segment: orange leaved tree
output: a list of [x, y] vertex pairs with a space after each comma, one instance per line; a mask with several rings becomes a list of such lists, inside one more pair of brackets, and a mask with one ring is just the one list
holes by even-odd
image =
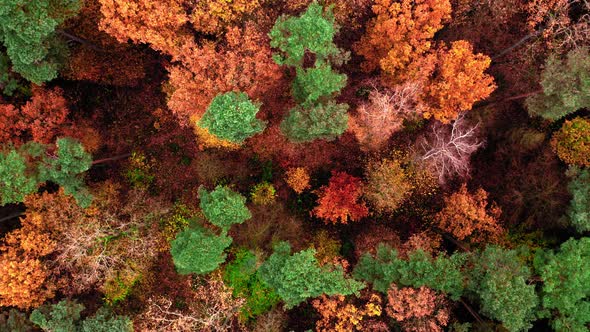
[[444, 231], [449, 233], [459, 240], [468, 240], [474, 243], [478, 243], [497, 242], [503, 232], [503, 228], [499, 225], [498, 220], [502, 210], [494, 203], [488, 203], [488, 193], [484, 190], [480, 188], [474, 193], [469, 193], [465, 184], [458, 191], [445, 199], [445, 207], [436, 216], [436, 220], [438, 227]]
[[469, 42], [460, 40], [452, 43], [450, 50], [443, 48], [439, 50], [436, 70], [426, 86], [422, 98], [427, 107], [427, 116], [432, 116], [436, 119], [446, 124], [457, 118], [460, 113], [470, 110], [475, 102], [487, 98], [496, 88], [493, 77], [484, 73], [491, 63], [491, 59], [487, 56], [480, 53], [474, 55], [472, 46]]

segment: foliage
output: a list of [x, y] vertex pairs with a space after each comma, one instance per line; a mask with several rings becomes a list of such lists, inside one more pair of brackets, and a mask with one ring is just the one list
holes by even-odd
[[260, 279], [275, 290], [277, 294], [285, 303], [287, 308], [291, 308], [310, 298], [318, 297], [323, 294], [332, 295], [348, 295], [356, 292], [365, 287], [363, 283], [345, 277], [342, 267], [328, 264], [320, 267], [315, 257], [315, 249], [307, 249], [291, 255], [291, 246], [284, 241], [274, 246], [274, 252], [262, 265], [259, 269]]
[[128, 168], [125, 173], [126, 177], [133, 187], [142, 188], [148, 188], [152, 184], [154, 180], [154, 176], [151, 169], [152, 167], [151, 163], [147, 159], [144, 153], [136, 151], [133, 151], [131, 156], [129, 159], [130, 164]]
[[45, 305], [33, 311], [30, 318], [32, 322], [39, 326], [43, 331], [54, 332], [129, 332], [133, 331], [132, 323], [129, 318], [122, 316], [118, 316], [112, 315], [106, 308], [100, 308], [96, 314], [81, 321], [80, 313], [84, 310], [84, 305], [68, 300], [63, 300], [56, 304], [50, 305]]
[[590, 231], [590, 170], [585, 169], [581, 170], [578, 169], [568, 185], [568, 190], [572, 196], [567, 213], [570, 222], [579, 233]]
[[38, 180], [33, 176], [28, 176], [27, 169], [26, 159], [20, 151], [12, 149], [6, 153], [0, 153], [0, 193], [2, 200], [2, 205], [12, 203], [21, 202], [27, 194], [34, 192], [38, 186]]
[[590, 320], [590, 303], [588, 299], [590, 292], [587, 286], [590, 281], [590, 238], [585, 237], [578, 240], [571, 239], [562, 244], [557, 252], [551, 250], [538, 252], [534, 262], [535, 268], [543, 283], [541, 294], [541, 303], [546, 315], [551, 318], [551, 325], [557, 331], [585, 331]]
[[265, 181], [255, 185], [251, 193], [251, 199], [254, 204], [261, 205], [269, 204], [273, 202], [276, 198], [276, 191], [274, 187], [271, 183]]
[[179, 232], [184, 230], [189, 227], [192, 218], [194, 217], [195, 213], [192, 209], [185, 205], [180, 203], [176, 203], [173, 208], [171, 215], [161, 220], [159, 225], [162, 233], [166, 241], [169, 242], [173, 240]]
[[29, 319], [45, 331], [62, 332], [74, 332], [78, 329], [76, 327], [76, 322], [80, 320], [80, 314], [84, 309], [84, 305], [76, 303], [75, 301], [63, 300], [56, 304], [52, 305], [46, 305], [34, 310]]
[[263, 131], [266, 124], [256, 118], [256, 114], [259, 110], [260, 105], [253, 103], [249, 100], [248, 95], [242, 92], [228, 92], [228, 93], [217, 95], [211, 102], [205, 113], [198, 122], [198, 125], [209, 130], [209, 132], [220, 138], [235, 143], [242, 143], [245, 139]]
[[420, 59], [431, 49], [431, 41], [437, 31], [441, 29], [444, 23], [450, 19], [451, 5], [449, 0], [421, 0], [417, 1], [405, 0], [400, 1], [384, 0], [377, 0], [372, 7], [375, 16], [368, 24], [365, 35], [354, 46], [355, 51], [364, 57], [366, 61], [361, 65], [365, 71], [373, 71], [379, 67], [392, 80], [397, 82], [417, 77], [422, 68]]
[[285, 180], [289, 186], [298, 194], [300, 194], [304, 191], [310, 188], [310, 176], [306, 167], [295, 167], [288, 169], [285, 175], [286, 176]]
[[104, 289], [104, 296], [105, 302], [109, 305], [114, 305], [128, 298], [134, 286], [138, 284], [142, 276], [139, 272], [130, 267], [127, 267], [122, 270], [112, 274], [105, 280]]
[[462, 266], [467, 258], [465, 254], [458, 253], [448, 257], [442, 255], [435, 258], [421, 249], [408, 254], [408, 260], [400, 258], [397, 250], [380, 245], [377, 250], [376, 258], [368, 254], [362, 256], [354, 270], [353, 277], [372, 283], [374, 289], [385, 294], [392, 283], [402, 286], [411, 286], [416, 288], [426, 286], [434, 290], [449, 294], [452, 299], [457, 299], [463, 294], [465, 276], [463, 275]]
[[241, 224], [252, 216], [245, 204], [247, 198], [225, 186], [218, 185], [213, 191], [209, 192], [203, 187], [199, 187], [199, 192], [200, 206], [205, 217], [213, 224], [221, 228], [224, 234], [226, 233], [233, 224]]
[[7, 96], [12, 96], [16, 90], [24, 90], [24, 87], [22, 86], [17, 78], [15, 78], [15, 74], [11, 71], [9, 58], [4, 53], [0, 52], [0, 89], [1, 93]]
[[313, 307], [317, 310], [321, 317], [316, 323], [316, 331], [321, 332], [336, 331], [336, 332], [359, 331], [363, 331], [363, 320], [368, 317], [380, 316], [382, 312], [381, 299], [377, 294], [371, 294], [369, 299], [362, 307], [358, 307], [351, 303], [347, 303], [344, 296], [338, 295], [330, 297], [324, 295], [312, 302]]
[[572, 120], [566, 120], [559, 131], [554, 134], [551, 141], [552, 148], [557, 154], [560, 159], [569, 164], [581, 166], [590, 166], [590, 120], [583, 118], [577, 117]]
[[[46, 280], [49, 276], [49, 272], [39, 259], [20, 256], [10, 252], [0, 254], [0, 306], [14, 306], [22, 309], [26, 309], [40, 305], [46, 300], [54, 296], [54, 287], [46, 284]], [[46, 240], [33, 238], [30, 240]]]
[[535, 290], [535, 286], [527, 283], [532, 274], [530, 270], [519, 257], [519, 251], [504, 249], [490, 244], [482, 251], [472, 257], [473, 267], [469, 270], [470, 276], [467, 290], [475, 294], [480, 304], [482, 313], [489, 317], [500, 321], [508, 331], [526, 331], [532, 326], [531, 321], [535, 320], [535, 315], [539, 300]]
[[214, 270], [225, 261], [227, 255], [223, 252], [232, 243], [232, 238], [225, 235], [216, 235], [205, 229], [199, 228], [194, 229], [187, 229], [179, 233], [171, 243], [171, 247], [170, 251], [178, 273], [183, 274], [189, 274], [193, 273], [200, 274], [205, 274]]
[[306, 51], [312, 52], [316, 56], [316, 60], [321, 61], [327, 60], [331, 56], [336, 56], [341, 52], [332, 41], [338, 29], [334, 25], [334, 17], [331, 8], [324, 9], [319, 3], [313, 2], [308, 7], [306, 11], [299, 17], [289, 17], [283, 16], [279, 17], [269, 34], [271, 41], [270, 45], [274, 48], [278, 48], [282, 53], [273, 55], [274, 60], [281, 65], [297, 66], [301, 67], [303, 65], [304, 57]]
[[258, 265], [258, 260], [256, 255], [250, 251], [244, 250], [240, 250], [233, 261], [227, 264], [224, 270], [224, 282], [233, 289], [233, 295], [236, 297], [242, 297], [247, 300], [242, 308], [241, 316], [247, 320], [253, 319], [271, 310], [273, 306], [277, 304], [280, 299], [273, 290], [264, 284], [257, 273]]
[[312, 210], [312, 214], [317, 217], [322, 219], [327, 223], [341, 223], [345, 224], [349, 221], [358, 221], [368, 215], [368, 209], [364, 203], [360, 201], [363, 190], [361, 179], [350, 175], [344, 172], [339, 172], [333, 171], [328, 185], [322, 187], [317, 191], [318, 197], [318, 206]]
[[399, 289], [396, 285], [392, 285], [387, 294], [388, 303], [386, 309], [387, 314], [399, 322], [405, 331], [424, 332], [432, 331], [435, 332], [443, 332], [443, 327], [447, 325], [449, 321], [450, 311], [447, 302], [443, 296], [426, 287], [414, 288], [407, 287]]
[[561, 59], [558, 54], [552, 54], [547, 58], [541, 79], [541, 85], [544, 92], [527, 98], [526, 103], [528, 111], [531, 116], [540, 116], [545, 119], [552, 120], [557, 120], [582, 108], [590, 107], [590, 72], [590, 54], [587, 47], [581, 47], [570, 51], [567, 55], [567, 59]]
[[195, 3], [190, 16], [190, 21], [197, 30], [210, 34], [216, 34], [221, 33], [226, 26], [239, 23], [242, 18], [250, 14], [261, 6], [266, 0], [238, 0], [234, 1], [220, 0], [215, 0], [211, 1], [202, 1]]
[[290, 141], [297, 143], [308, 142], [318, 139], [333, 140], [342, 134], [346, 130], [348, 123], [348, 116], [346, 112], [348, 108], [348, 104], [339, 104], [331, 101], [323, 105], [319, 105], [315, 106], [310, 109], [306, 109], [299, 107], [293, 108], [281, 124], [281, 130], [284, 135], [288, 137]]
[[27, 332], [31, 331], [33, 327], [31, 323], [25, 314], [15, 309], [11, 309], [7, 311], [0, 312], [0, 331], [23, 332]]
[[81, 2], [76, 0], [66, 0], [50, 1], [44, 0], [29, 2], [18, 0], [6, 0], [0, 6], [0, 40], [6, 48], [7, 54], [11, 59], [14, 71], [20, 74], [29, 81], [39, 85], [45, 81], [49, 81], [57, 77], [57, 72], [60, 66], [65, 47], [55, 34], [55, 29], [67, 19], [74, 16], [81, 7]]
[[315, 67], [303, 69], [298, 67], [296, 76], [293, 82], [293, 95], [295, 99], [303, 108], [307, 109], [317, 105], [320, 100], [324, 98], [329, 98], [346, 86], [347, 77], [343, 74], [339, 74], [334, 71], [328, 63], [324, 62], [316, 61]]
[[474, 194], [468, 193], [466, 184], [463, 184], [458, 192], [452, 194], [445, 198], [445, 207], [435, 216], [438, 227], [444, 231], [449, 233], [459, 240], [468, 240], [474, 243], [490, 243], [498, 242], [503, 232], [498, 220], [502, 210], [494, 203], [488, 203], [488, 193], [480, 187]]
[[413, 186], [409, 180], [407, 172], [402, 166], [399, 160], [395, 159], [383, 159], [379, 161], [372, 161], [367, 166], [366, 172], [367, 182], [364, 195], [367, 199], [375, 208], [378, 211], [392, 212], [398, 208], [410, 194]]
[[491, 60], [488, 56], [479, 53], [474, 55], [473, 47], [469, 42], [461, 40], [453, 42], [450, 50], [443, 49], [439, 51], [439, 57], [436, 70], [426, 86], [422, 99], [427, 106], [425, 116], [432, 116], [436, 119], [446, 124], [457, 118], [460, 113], [470, 110], [475, 102], [487, 98], [496, 88], [493, 77], [483, 72], [490, 66]]

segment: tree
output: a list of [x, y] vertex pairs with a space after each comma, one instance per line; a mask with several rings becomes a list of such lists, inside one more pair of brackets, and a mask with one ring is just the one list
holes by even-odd
[[14, 203], [22, 201], [25, 195], [33, 193], [42, 182], [51, 181], [63, 187], [66, 193], [74, 196], [81, 206], [86, 207], [90, 205], [92, 198], [85, 187], [80, 174], [89, 169], [92, 163], [92, 159], [79, 142], [71, 138], [59, 138], [56, 142], [55, 154], [50, 154], [47, 146], [32, 142], [23, 145], [17, 149], [10, 149], [4, 152], [0, 152], [0, 193], [2, 197], [2, 204]]
[[478, 125], [472, 126], [464, 119], [464, 116], [459, 116], [450, 126], [441, 124], [437, 122], [433, 124], [431, 133], [419, 141], [422, 151], [420, 159], [432, 168], [433, 173], [438, 176], [439, 183], [443, 184], [452, 177], [457, 176], [464, 178], [469, 176], [470, 172], [470, 156], [484, 144], [477, 136], [477, 131]]
[[534, 95], [526, 99], [527, 110], [531, 116], [540, 116], [545, 119], [555, 121], [582, 108], [590, 106], [590, 55], [588, 47], [580, 47], [569, 52], [566, 59], [562, 59], [556, 54], [552, 54], [547, 58], [544, 69], [541, 75], [541, 85], [544, 93]]
[[572, 197], [567, 212], [568, 217], [570, 222], [578, 232], [582, 233], [590, 230], [590, 171], [586, 169], [582, 170], [575, 168], [573, 170], [574, 174], [568, 185], [568, 190]]
[[386, 294], [392, 283], [401, 286], [410, 286], [415, 288], [426, 286], [434, 290], [450, 295], [451, 299], [457, 300], [463, 293], [466, 276], [463, 272], [463, 266], [469, 257], [463, 253], [456, 253], [449, 257], [441, 255], [435, 258], [421, 249], [408, 253], [406, 259], [399, 258], [398, 251], [383, 245], [379, 245], [375, 258], [369, 254], [363, 255], [354, 269], [353, 276], [357, 279], [372, 283], [373, 289]]
[[332, 295], [347, 295], [356, 293], [366, 285], [353, 279], [346, 278], [342, 267], [329, 264], [320, 266], [315, 257], [315, 249], [307, 249], [291, 255], [291, 246], [285, 242], [281, 242], [274, 247], [274, 253], [260, 266], [259, 271], [262, 281], [275, 290], [278, 295], [285, 302], [287, 310], [310, 298], [314, 298], [323, 294]]
[[264, 123], [256, 118], [256, 114], [259, 110], [260, 105], [253, 103], [249, 100], [248, 95], [242, 92], [229, 92], [227, 93], [218, 95], [214, 98], [201, 119], [199, 120], [198, 125], [209, 130], [209, 132], [220, 138], [235, 143], [242, 143], [245, 139], [263, 131], [265, 127]]
[[469, 281], [467, 287], [468, 295], [472, 294], [480, 304], [481, 312], [489, 317], [500, 321], [506, 329], [513, 332], [529, 330], [535, 317], [536, 311], [539, 301], [534, 285], [527, 283], [531, 275], [531, 271], [524, 263], [516, 250], [510, 250], [491, 245], [471, 257], [473, 266], [469, 271]]
[[383, 159], [379, 161], [372, 161], [367, 165], [366, 174], [367, 182], [364, 195], [369, 202], [379, 211], [384, 212], [393, 212], [398, 208], [411, 193], [412, 185], [406, 170], [402, 166], [399, 160], [393, 159]]
[[300, 194], [304, 191], [310, 188], [310, 176], [307, 170], [307, 168], [303, 167], [294, 167], [296, 168], [291, 168], [287, 170], [286, 174], [286, 178], [285, 180], [289, 186], [298, 194]]
[[424, 71], [424, 66], [421, 60], [431, 47], [431, 41], [437, 31], [441, 29], [444, 23], [450, 19], [451, 5], [449, 0], [420, 0], [416, 1], [408, 0], [397, 1], [389, 0], [377, 0], [372, 7], [373, 11], [376, 15], [367, 25], [366, 33], [354, 47], [355, 51], [365, 58], [363, 69], [370, 72], [380, 68], [389, 80], [396, 82], [417, 78], [419, 72]]
[[406, 82], [403, 84], [397, 85], [390, 89], [385, 89], [381, 90], [375, 87], [369, 92], [369, 100], [358, 107], [356, 114], [351, 116], [349, 126], [349, 130], [355, 134], [363, 150], [368, 151], [377, 151], [383, 147], [390, 138], [392, 134], [402, 129], [404, 120], [409, 119], [411, 120], [422, 114], [424, 107], [418, 100], [422, 87], [418, 82]]
[[53, 1], [43, 0], [31, 2], [20, 0], [5, 0], [0, 5], [0, 40], [6, 48], [7, 54], [11, 59], [14, 70], [30, 81], [38, 85], [57, 77], [57, 73], [62, 61], [66, 47], [55, 34], [56, 28], [69, 18], [75, 16], [81, 6], [81, 2], [76, 0], [61, 0]]
[[296, 101], [304, 108], [310, 108], [317, 104], [323, 98], [329, 98], [346, 86], [347, 77], [343, 74], [338, 74], [332, 70], [331, 66], [325, 62], [316, 61], [315, 67], [306, 69], [296, 68], [297, 74], [293, 84], [293, 95]]
[[323, 219], [326, 223], [330, 222], [335, 224], [339, 222], [345, 224], [349, 221], [357, 221], [368, 215], [368, 209], [364, 203], [360, 201], [363, 190], [361, 179], [350, 175], [344, 172], [339, 172], [333, 171], [328, 185], [322, 187], [317, 191], [318, 197], [318, 206], [312, 210], [312, 214], [317, 217]]
[[316, 2], [312, 2], [304, 13], [299, 17], [289, 17], [283, 16], [279, 17], [269, 34], [271, 40], [270, 44], [272, 48], [277, 48], [282, 52], [273, 56], [277, 64], [301, 67], [303, 66], [305, 52], [308, 51], [316, 55], [316, 61], [323, 62], [337, 55], [341, 52], [332, 41], [338, 29], [334, 25], [334, 17], [331, 8], [324, 9]]
[[445, 198], [445, 207], [436, 215], [435, 219], [438, 227], [444, 231], [449, 233], [459, 240], [468, 240], [471, 242], [483, 244], [491, 242], [498, 242], [503, 232], [502, 227], [497, 223], [501, 213], [501, 209], [494, 203], [488, 203], [488, 193], [480, 187], [474, 194], [468, 193], [466, 184], [463, 184], [458, 191]]
[[367, 302], [362, 306], [357, 306], [345, 300], [345, 296], [339, 295], [330, 297], [323, 295], [318, 299], [312, 301], [312, 305], [320, 315], [320, 319], [316, 321], [316, 331], [321, 332], [327, 332], [334, 331], [338, 332], [359, 331], [363, 331], [365, 327], [363, 321], [369, 317], [380, 316], [382, 312], [381, 297], [376, 294], [371, 294]]
[[214, 234], [210, 231], [202, 228], [191, 229], [181, 231], [171, 243], [171, 253], [176, 270], [181, 274], [189, 274], [193, 273], [200, 274], [205, 274], [214, 270], [225, 261], [226, 255], [224, 251], [232, 242], [232, 238], [223, 234], [218, 236]]
[[581, 166], [590, 166], [590, 120], [583, 118], [577, 117], [572, 120], [566, 120], [559, 131], [554, 134], [551, 140], [551, 146], [561, 160], [569, 164]]
[[241, 224], [246, 220], [251, 218], [252, 216], [245, 204], [246, 198], [225, 186], [218, 185], [213, 191], [209, 192], [203, 187], [199, 187], [199, 192], [200, 206], [206, 218], [213, 224], [221, 228], [225, 235], [233, 224]]
[[346, 130], [348, 123], [347, 104], [339, 104], [331, 101], [323, 105], [320, 104], [309, 109], [298, 107], [291, 109], [287, 117], [281, 123], [281, 132], [293, 142], [297, 143], [308, 142], [318, 139], [333, 140], [342, 134]]
[[426, 85], [424, 93], [421, 98], [428, 107], [424, 115], [429, 115], [446, 124], [457, 118], [461, 112], [470, 110], [475, 102], [487, 98], [496, 88], [493, 77], [484, 73], [491, 63], [491, 59], [487, 56], [480, 53], [474, 55], [472, 45], [466, 41], [460, 40], [452, 43], [449, 51], [445, 48], [439, 50], [437, 66], [433, 76], [429, 77], [429, 81]]
[[444, 327], [449, 323], [450, 311], [445, 297], [424, 286], [417, 288], [406, 287], [400, 289], [393, 283], [387, 293], [388, 303], [386, 309], [387, 315], [399, 322], [404, 331], [419, 332], [442, 332]]
[[74, 332], [78, 331], [85, 332], [129, 332], [133, 331], [132, 321], [125, 316], [116, 316], [107, 311], [104, 307], [99, 309], [96, 314], [81, 321], [81, 313], [85, 308], [85, 306], [74, 301], [67, 300], [63, 300], [58, 303], [51, 305], [45, 305], [33, 311], [30, 318], [32, 322], [39, 326], [43, 331], [54, 332]]
[[[45, 283], [49, 276], [49, 272], [47, 268], [39, 259], [16, 253], [9, 250], [8, 252], [0, 253], [0, 306], [14, 306], [23, 309], [39, 306], [48, 299], [54, 297], [54, 287]], [[46, 239], [40, 237], [41, 242]]]
[[588, 323], [590, 323], [590, 291], [587, 286], [590, 281], [590, 238], [585, 237], [578, 240], [572, 238], [561, 245], [559, 251], [555, 252], [551, 250], [537, 252], [534, 261], [535, 268], [543, 283], [541, 294], [541, 303], [544, 310], [544, 316], [550, 318], [552, 327], [557, 331], [586, 331]]
[[25, 314], [15, 309], [11, 309], [8, 311], [6, 310], [0, 313], [0, 330], [4, 331], [21, 332], [28, 332], [32, 330], [33, 326]]

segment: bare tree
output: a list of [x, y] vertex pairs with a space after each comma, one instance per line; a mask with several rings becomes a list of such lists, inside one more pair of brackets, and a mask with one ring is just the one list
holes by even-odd
[[464, 115], [462, 114], [450, 125], [444, 125], [437, 121], [432, 127], [431, 133], [422, 139], [420, 143], [422, 151], [420, 159], [433, 169], [434, 173], [438, 175], [439, 183], [443, 184], [453, 176], [468, 177], [470, 173], [470, 156], [485, 143], [477, 137], [477, 131], [479, 124], [471, 125], [464, 119]]
[[350, 126], [351, 130], [355, 135], [359, 141], [363, 149], [374, 150], [378, 150], [389, 138], [393, 133], [401, 129], [403, 120], [415, 116], [420, 116], [424, 108], [418, 101], [418, 96], [422, 90], [422, 85], [418, 82], [408, 82], [389, 89], [383, 89], [378, 87], [376, 83], [371, 83], [372, 89], [369, 94], [369, 101], [360, 105], [357, 110], [357, 114], [352, 116]]

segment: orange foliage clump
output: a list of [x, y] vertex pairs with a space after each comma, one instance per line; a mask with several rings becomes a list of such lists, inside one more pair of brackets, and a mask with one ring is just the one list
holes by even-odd
[[175, 58], [182, 53], [182, 48], [185, 44], [190, 43], [191, 36], [183, 30], [183, 25], [189, 21], [183, 6], [184, 1], [178, 0], [99, 0], [101, 5], [100, 11], [103, 17], [99, 24], [99, 28], [115, 38], [120, 42], [125, 43], [129, 40], [138, 43], [148, 43], [154, 49], [171, 55]]
[[312, 214], [317, 217], [322, 219], [327, 223], [342, 223], [346, 224], [348, 220], [353, 221], [357, 221], [368, 215], [368, 209], [364, 203], [360, 199], [363, 189], [361, 179], [350, 175], [344, 172], [333, 171], [328, 185], [320, 188], [317, 192], [319, 205], [312, 210]]
[[323, 295], [318, 299], [312, 301], [313, 307], [317, 310], [321, 317], [316, 323], [316, 331], [321, 332], [335, 331], [338, 332], [359, 331], [363, 330], [363, 326], [362, 322], [364, 318], [369, 317], [380, 316], [382, 312], [381, 299], [377, 294], [371, 294], [369, 300], [360, 308], [351, 303], [347, 303], [344, 296], [340, 295], [330, 297]]
[[235, 0], [231, 1], [223, 0], [210, 0], [208, 1], [197, 1], [191, 13], [190, 20], [196, 30], [210, 34], [218, 34], [222, 32], [223, 28], [229, 25], [235, 25], [243, 16], [251, 14], [254, 10], [258, 9], [265, 0]]
[[449, 0], [404, 0], [400, 1], [386, 0], [376, 0], [372, 8], [377, 17], [371, 20], [368, 24], [366, 34], [354, 47], [357, 53], [365, 58], [363, 69], [370, 72], [380, 67], [385, 74], [395, 81], [399, 81], [414, 78], [424, 68], [420, 60], [431, 49], [431, 40], [436, 32], [442, 28], [444, 23], [450, 19], [451, 7]]
[[300, 194], [304, 191], [310, 188], [310, 176], [306, 167], [294, 167], [287, 170], [286, 175], [286, 182], [296, 193]]
[[459, 240], [463, 240], [467, 239], [475, 243], [480, 243], [497, 242], [504, 231], [498, 223], [498, 219], [501, 213], [500, 208], [494, 203], [488, 204], [488, 195], [486, 191], [480, 188], [473, 194], [469, 193], [465, 184], [458, 191], [445, 199], [445, 207], [436, 216], [436, 220], [438, 227], [444, 231], [449, 233]]
[[169, 95], [168, 106], [185, 124], [191, 116], [202, 116], [211, 101], [217, 94], [230, 91], [239, 91], [247, 93], [254, 100], [262, 100], [267, 92], [272, 90], [281, 77], [280, 67], [272, 60], [268, 37], [264, 34], [254, 25], [249, 24], [243, 29], [235, 27], [230, 28], [225, 36], [226, 42], [223, 47], [211, 42], [203, 42], [203, 46], [192, 48], [182, 62], [169, 67], [170, 75], [168, 91]]
[[0, 142], [11, 142], [18, 145], [30, 140], [33, 140], [40, 143], [52, 143], [66, 122], [69, 111], [67, 106], [67, 102], [63, 96], [63, 91], [58, 88], [47, 90], [43, 88], [34, 86], [32, 90], [33, 97], [29, 101], [19, 109], [11, 105], [5, 104], [0, 106]]
[[448, 304], [443, 295], [440, 295], [431, 289], [423, 286], [418, 289], [408, 287], [399, 289], [393, 284], [388, 291], [388, 304], [386, 308], [387, 314], [399, 322], [404, 331], [413, 332], [443, 332], [443, 327], [448, 324], [450, 313]]
[[50, 283], [46, 283], [49, 273], [46, 267], [39, 259], [17, 254], [10, 250], [0, 255], [0, 306], [14, 306], [25, 310], [30, 308], [39, 306], [48, 299], [54, 297], [54, 289]]
[[493, 77], [484, 73], [491, 63], [491, 59], [487, 56], [479, 53], [474, 55], [472, 45], [466, 41], [457, 41], [452, 43], [451, 50], [440, 49], [436, 72], [426, 86], [422, 98], [427, 107], [426, 117], [431, 116], [446, 124], [457, 118], [460, 113], [470, 110], [475, 102], [487, 98], [496, 88]]

